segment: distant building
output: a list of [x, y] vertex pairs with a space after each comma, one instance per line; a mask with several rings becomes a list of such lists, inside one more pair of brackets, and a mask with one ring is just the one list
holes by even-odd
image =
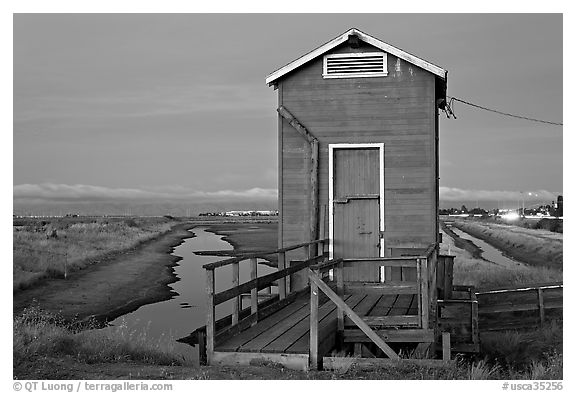
[[230, 217], [249, 216], [278, 216], [278, 210], [264, 210], [260, 211], [244, 210], [240, 211], [234, 210], [236, 211], [216, 212], [210, 212], [200, 213], [199, 216], [226, 216]]

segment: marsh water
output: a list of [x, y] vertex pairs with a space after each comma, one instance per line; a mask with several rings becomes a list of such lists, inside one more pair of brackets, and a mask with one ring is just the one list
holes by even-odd
[[[224, 259], [220, 256], [196, 255], [195, 251], [233, 250], [232, 246], [217, 235], [200, 227], [190, 230], [196, 237], [185, 239], [183, 243], [175, 248], [173, 254], [183, 258], [174, 268], [174, 272], [179, 280], [169, 285], [174, 294], [172, 298], [166, 301], [145, 305], [110, 322], [111, 328], [122, 326], [129, 332], [136, 335], [144, 335], [150, 342], [164, 342], [174, 345], [174, 350], [186, 358], [198, 362], [198, 347], [178, 342], [176, 340], [187, 336], [197, 328], [205, 325], [206, 321], [205, 291], [206, 275], [202, 265]], [[232, 279], [232, 265], [216, 269], [215, 279], [216, 292], [231, 288]], [[230, 314], [232, 307], [231, 302], [226, 302], [216, 307], [216, 319], [220, 318]], [[250, 280], [250, 269], [249, 262], [240, 263], [240, 284]], [[258, 260], [258, 276], [276, 271], [276, 269], [262, 264], [263, 260]]]

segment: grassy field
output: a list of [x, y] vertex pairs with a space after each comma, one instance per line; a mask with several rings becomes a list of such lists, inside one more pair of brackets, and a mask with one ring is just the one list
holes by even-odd
[[458, 228], [463, 230], [474, 236], [483, 240], [495, 247], [504, 251], [512, 257], [520, 261], [531, 265], [551, 268], [562, 271], [563, 261], [563, 234], [552, 232], [542, 229], [532, 229], [509, 225], [495, 223], [479, 220], [458, 219], [454, 221], [453, 225]]
[[175, 355], [174, 348], [176, 342], [172, 337], [166, 337], [161, 340], [150, 340], [146, 333], [129, 331], [125, 326], [119, 326], [106, 329], [93, 329], [90, 323], [76, 324], [72, 321], [68, 321], [35, 307], [30, 307], [14, 319], [13, 330], [13, 344], [14, 378], [21, 379], [29, 377], [32, 368], [46, 358], [57, 359], [67, 358], [81, 364], [95, 364], [124, 362], [128, 361], [144, 364], [173, 366], [186, 364], [184, 360]]
[[[258, 367], [236, 367], [192, 366], [174, 354], [172, 339], [151, 340], [146, 334], [131, 332], [122, 326], [109, 330], [88, 329], [89, 325], [80, 326], [33, 307], [14, 318], [14, 377], [20, 379], [228, 379], [346, 379], [350, 380], [373, 379], [444, 379], [448, 380], [489, 379], [562, 379], [563, 356], [562, 351], [562, 324], [552, 322], [541, 328], [524, 332], [494, 332], [481, 335], [482, 355], [472, 358], [459, 358], [456, 366], [430, 367], [408, 364], [401, 364], [371, 371], [363, 371], [353, 367], [336, 371], [300, 372], [286, 369], [278, 364], [263, 364]], [[543, 266], [531, 266], [519, 271], [488, 263], [455, 246], [451, 237], [443, 235], [442, 253], [456, 254], [454, 277], [455, 284], [473, 285], [480, 288], [562, 280], [562, 271]], [[212, 228], [218, 233], [225, 235], [241, 250], [253, 250], [274, 245], [275, 224], [251, 224], [247, 225], [237, 224]], [[56, 239], [45, 239], [52, 241], [69, 234], [71, 224], [61, 228]], [[172, 222], [158, 222], [159, 228]], [[117, 223], [118, 227], [131, 226], [126, 223]], [[87, 229], [83, 236], [94, 236]], [[140, 232], [148, 233], [141, 226]]]
[[51, 219], [35, 219], [15, 220], [13, 228], [13, 287], [15, 291], [27, 288], [47, 277], [64, 277], [70, 272], [81, 269], [90, 264], [98, 262], [102, 259], [119, 252], [125, 251], [168, 231], [177, 221], [165, 218], [100, 218], [96, 219], [78, 218], [55, 218]]
[[454, 270], [454, 285], [470, 285], [480, 290], [495, 288], [537, 283], [562, 281], [562, 271], [554, 268], [543, 266], [529, 266], [522, 268], [509, 268], [487, 262], [481, 259], [476, 258], [469, 252], [460, 248], [456, 247], [454, 240], [449, 236], [443, 233], [443, 242], [441, 245], [441, 253], [446, 254], [455, 255]]
[[32, 307], [14, 320], [14, 379], [212, 379], [272, 379], [276, 380], [293, 379], [313, 379], [330, 380], [337, 379], [358, 380], [381, 379], [419, 380], [538, 379], [562, 379], [562, 325], [551, 323], [539, 330], [527, 333], [509, 332], [488, 334], [482, 337], [484, 357], [473, 359], [459, 358], [455, 366], [451, 365], [435, 367], [401, 363], [369, 371], [349, 367], [340, 370], [300, 372], [287, 369], [278, 364], [270, 363], [247, 367], [194, 366], [175, 354], [173, 340], [168, 337], [158, 340], [151, 340], [146, 334], [131, 332], [124, 325], [108, 330], [85, 330], [87, 326], [78, 326]]

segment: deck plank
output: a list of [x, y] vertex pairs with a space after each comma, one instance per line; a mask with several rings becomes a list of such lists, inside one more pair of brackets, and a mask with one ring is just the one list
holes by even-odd
[[356, 314], [360, 316], [365, 316], [369, 314], [371, 310], [375, 307], [378, 302], [383, 295], [375, 294], [368, 294], [361, 302], [354, 307], [352, 307]]
[[[271, 344], [270, 348], [265, 348], [266, 352], [271, 351], [280, 351], [288, 353], [308, 353], [309, 349], [309, 316], [301, 326], [291, 332], [287, 332], [287, 334], [282, 336], [279, 341]], [[336, 328], [337, 324], [336, 304], [329, 302], [330, 307], [325, 309], [325, 315], [320, 314], [319, 319], [319, 339], [320, 345], [331, 328]], [[344, 296], [345, 303], [354, 308], [364, 301], [370, 295], [358, 294]]]
[[[306, 306], [300, 308], [293, 313], [285, 317], [280, 321], [274, 325], [272, 329], [268, 329], [244, 344], [237, 349], [238, 352], [260, 352], [267, 345], [275, 340], [285, 332], [302, 321], [304, 319], [309, 316], [310, 311], [309, 300], [306, 298]], [[282, 313], [282, 309], [278, 312]], [[254, 325], [251, 329], [256, 327]]]
[[[310, 324], [310, 315], [308, 315], [298, 323], [287, 330], [275, 340], [261, 350], [264, 352], [284, 352], [302, 338], [309, 340]], [[333, 314], [334, 319], [336, 316], [336, 305], [331, 302], [326, 302], [318, 311], [318, 316], [319, 332], [321, 327], [324, 327], [327, 322], [323, 320]], [[353, 295], [344, 295], [344, 301], [348, 304], [355, 305], [365, 298], [366, 294], [355, 294]], [[308, 353], [308, 346], [305, 347], [304, 353]], [[323, 337], [318, 337], [321, 342]]]
[[[372, 294], [368, 294], [364, 299], [355, 306], [351, 307], [356, 314], [361, 317], [367, 316], [370, 312], [376, 305], [382, 296], [386, 295]], [[345, 321], [345, 325], [351, 321], [346, 315], [344, 319]]]
[[397, 299], [390, 311], [389, 310], [388, 316], [397, 316], [406, 315], [412, 302], [412, 295], [400, 294]]
[[[297, 311], [288, 316], [274, 326], [273, 329], [269, 329], [263, 332], [250, 341], [241, 346], [238, 350], [240, 352], [269, 352], [262, 349], [272, 342], [277, 339], [295, 326], [301, 323], [304, 319], [309, 318], [310, 311], [309, 300], [310, 299], [306, 298], [306, 306], [297, 310]], [[327, 297], [321, 298], [320, 301], [320, 309], [326, 305]]]
[[368, 315], [373, 316], [387, 316], [397, 299], [399, 295], [383, 295], [372, 309]]
[[228, 352], [229, 351], [237, 351], [242, 346], [269, 329], [275, 329], [275, 325], [290, 317], [294, 313], [303, 308], [308, 307], [309, 303], [307, 297], [302, 297], [298, 298], [293, 302], [264, 319], [260, 321], [254, 326], [244, 331], [217, 345], [216, 350]]
[[418, 315], [418, 305], [417, 294], [414, 294], [412, 297], [412, 302], [407, 312], [407, 315]]

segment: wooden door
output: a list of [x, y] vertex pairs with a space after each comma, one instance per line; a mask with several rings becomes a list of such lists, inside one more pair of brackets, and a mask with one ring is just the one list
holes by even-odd
[[[380, 149], [376, 148], [334, 148], [332, 154], [333, 174], [332, 178], [333, 246], [333, 258], [357, 258], [376, 257], [380, 256], [380, 188], [381, 179], [380, 170]], [[360, 281], [371, 281], [375, 272], [369, 272], [359, 268], [345, 269], [345, 280]]]

